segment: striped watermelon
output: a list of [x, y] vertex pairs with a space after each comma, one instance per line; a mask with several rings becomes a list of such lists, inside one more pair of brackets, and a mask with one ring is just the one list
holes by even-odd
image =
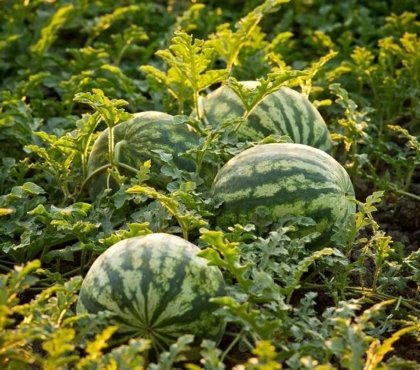
[[[159, 187], [165, 187], [170, 179], [161, 173], [160, 169], [164, 164], [156, 150], [161, 150], [172, 155], [175, 163], [178, 168], [188, 171], [195, 171], [195, 165], [193, 161], [178, 155], [198, 145], [199, 137], [191, 131], [188, 125], [175, 124], [173, 116], [160, 112], [150, 111], [135, 114], [135, 118], [121, 123], [114, 127], [114, 145], [120, 144], [119, 156], [118, 160], [124, 164], [137, 169], [147, 160], [151, 159], [152, 163], [150, 184]], [[95, 142], [88, 160], [87, 169], [88, 177], [91, 177], [89, 189], [92, 200], [107, 187], [107, 171], [103, 166], [109, 163], [108, 152], [109, 129], [105, 129]], [[123, 165], [118, 168], [122, 174], [129, 176], [136, 175], [131, 171], [127, 170]], [[103, 170], [95, 173], [101, 166]]]
[[103, 311], [110, 313], [110, 323], [120, 326], [117, 333], [120, 342], [135, 337], [150, 339], [154, 349], [159, 352], [165, 349], [180, 336], [186, 334], [194, 334], [198, 341], [204, 338], [220, 341], [224, 328], [224, 321], [213, 313], [217, 306], [209, 302], [210, 297], [225, 296], [224, 280], [218, 267], [208, 265], [206, 260], [195, 255], [201, 250], [193, 244], [177, 236], [160, 233], [122, 240], [108, 249], [94, 262], [83, 281], [76, 309], [78, 313], [96, 313]]
[[[221, 169], [214, 180], [212, 190], [215, 202], [221, 204], [216, 222], [220, 227], [225, 228], [236, 223], [244, 224], [255, 222], [264, 215], [268, 215], [269, 220], [274, 221], [289, 215], [311, 217], [318, 225], [305, 227], [297, 236], [302, 236], [311, 232], [317, 231], [322, 234], [312, 242], [312, 247], [331, 246], [334, 233], [338, 230], [342, 233], [346, 233], [354, 219], [355, 212], [354, 191], [350, 178], [344, 168], [333, 158], [325, 152], [306, 145], [289, 143], [287, 144], [270, 144], [258, 145], [244, 151], [227, 162]], [[346, 241], [347, 236], [343, 234]]]
[[[290, 88], [283, 87], [264, 98], [251, 113], [246, 121], [237, 132], [239, 140], [259, 140], [272, 134], [287, 135], [296, 143], [306, 144], [330, 152], [332, 145], [329, 132], [324, 120], [318, 111], [305, 96]], [[226, 86], [222, 86], [200, 100], [199, 108], [202, 117], [206, 119], [209, 124], [214, 125], [227, 120], [243, 116], [245, 109], [239, 98], [232, 89]], [[257, 80], [240, 82], [249, 89], [255, 89], [258, 84]]]

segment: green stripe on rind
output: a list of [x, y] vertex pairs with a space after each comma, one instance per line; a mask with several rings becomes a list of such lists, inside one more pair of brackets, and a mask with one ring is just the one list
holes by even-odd
[[[152, 163], [151, 172], [151, 184], [160, 187], [165, 187], [169, 179], [160, 173], [160, 169], [164, 164], [159, 155], [153, 150], [160, 150], [173, 155], [173, 159], [176, 166], [181, 169], [192, 172], [195, 170], [194, 162], [179, 155], [196, 146], [199, 139], [197, 135], [189, 129], [188, 125], [178, 124], [174, 123], [173, 116], [159, 112], [143, 112], [135, 115], [134, 119], [121, 123], [114, 127], [114, 143], [125, 141], [126, 143], [120, 147], [120, 161], [127, 165], [137, 169], [146, 161], [151, 159]], [[95, 142], [87, 164], [88, 176], [97, 169], [109, 163], [108, 152], [108, 142], [109, 130], [105, 129]], [[104, 172], [96, 175], [90, 182], [90, 192], [93, 198], [101, 191], [105, 188], [107, 174]], [[127, 175], [132, 176], [133, 174], [127, 172], [124, 168], [120, 168], [121, 173]]]
[[[314, 150], [310, 146], [298, 144], [293, 145], [289, 144], [280, 146], [276, 145], [260, 145], [242, 152], [230, 160], [219, 172], [215, 181], [220, 181], [217, 179], [227, 176], [230, 172], [233, 176], [242, 175], [248, 176], [256, 174], [262, 175], [273, 171], [276, 167], [280, 167], [285, 170], [294, 167], [305, 168], [312, 171], [321, 172], [324, 176], [328, 176], [334, 179], [338, 177], [345, 176], [346, 172], [331, 156], [319, 150]], [[231, 168], [240, 165], [240, 173], [233, 173]]]
[[134, 336], [152, 339], [155, 349], [162, 350], [181, 335], [189, 333], [201, 338], [207, 338], [219, 341], [225, 324], [213, 314], [216, 306], [208, 302], [210, 298], [225, 295], [223, 278], [219, 269], [207, 265], [207, 261], [197, 256], [198, 248], [192, 244], [178, 237], [166, 234], [152, 234], [147, 236], [127, 239], [114, 245], [98, 258], [92, 266], [83, 282], [77, 307], [78, 312], [87, 312], [96, 313], [103, 310], [113, 313], [114, 321], [120, 326], [119, 335], [128, 338]]
[[199, 105], [201, 109], [201, 116], [205, 118], [210, 125], [215, 125], [215, 123], [220, 124], [224, 121], [235, 118], [240, 117], [244, 114], [245, 110], [238, 97], [229, 87], [221, 87], [208, 95], [206, 98], [201, 98]]
[[303, 234], [318, 230], [322, 235], [311, 245], [315, 247], [322, 246], [328, 246], [335, 232], [335, 228], [339, 228], [345, 233], [345, 226], [352, 222], [355, 213], [354, 192], [353, 186], [347, 173], [341, 165], [330, 156], [321, 150], [300, 144], [268, 144], [256, 146], [243, 152], [230, 160], [219, 172], [214, 181], [212, 191], [216, 205], [223, 201], [217, 219], [217, 223], [220, 227], [225, 228], [236, 223], [244, 224], [257, 221], [258, 214], [269, 214], [272, 222], [288, 215], [311, 217], [318, 223], [316, 227], [304, 229]]
[[[301, 108], [296, 104], [296, 100], [291, 98], [290, 94], [284, 93], [284, 88], [275, 93], [277, 94], [281, 94], [281, 98], [279, 100], [284, 102], [283, 105], [283, 109], [285, 117], [291, 127], [291, 136], [294, 140], [294, 142], [307, 144], [302, 140], [301, 133], [302, 128], [301, 125]], [[270, 99], [270, 96], [266, 97]], [[286, 132], [283, 134], [287, 134]]]
[[295, 142], [300, 142], [299, 137], [296, 133], [296, 128], [295, 121], [294, 117], [290, 117], [290, 111], [292, 107], [290, 105], [286, 100], [286, 96], [284, 94], [276, 92], [266, 97], [260, 104], [256, 109], [254, 113], [257, 116], [262, 115], [265, 110], [267, 115], [271, 118], [271, 124], [275, 133], [286, 134]]
[[[295, 142], [309, 145], [329, 152], [333, 146], [326, 124], [319, 112], [305, 96], [289, 88], [283, 87], [277, 91], [265, 97], [254, 109], [248, 117], [248, 121], [243, 124], [238, 131], [239, 140], [259, 140], [271, 134], [288, 135]], [[210, 125], [218, 125], [227, 120], [243, 116], [244, 108], [238, 96], [228, 86], [222, 86], [205, 97], [200, 99], [200, 113]], [[243, 81], [242, 84], [250, 88], [257, 86], [257, 81]]]
[[257, 106], [250, 116], [250, 123], [242, 128], [242, 134], [247, 135], [247, 129], [251, 129], [248, 133], [254, 135], [258, 130], [258, 123], [260, 127], [264, 126], [264, 131], [260, 129], [266, 136], [270, 127], [272, 133], [287, 134], [294, 142], [306, 144], [322, 149], [329, 150], [331, 146], [328, 129], [322, 117], [308, 99], [301, 94], [291, 89], [283, 87], [276, 92], [269, 95]]

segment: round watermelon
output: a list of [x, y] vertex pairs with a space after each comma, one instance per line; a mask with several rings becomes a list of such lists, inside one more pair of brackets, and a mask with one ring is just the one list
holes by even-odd
[[316, 222], [316, 226], [302, 227], [297, 235], [301, 236], [314, 232], [319, 232], [320, 236], [311, 242], [313, 247], [325, 247], [333, 245], [334, 235], [338, 231], [344, 236], [344, 240], [348, 240], [350, 225], [354, 220], [356, 208], [354, 200], [355, 196], [352, 183], [345, 169], [333, 158], [323, 151], [303, 144], [270, 144], [258, 145], [244, 151], [227, 162], [220, 170], [214, 180], [212, 190], [215, 203], [220, 205], [217, 223], [222, 229], [235, 224], [257, 223], [265, 215], [267, 222], [274, 222], [286, 216], [302, 216], [311, 218]]
[[[193, 161], [185, 158], [180, 155], [198, 144], [199, 137], [190, 128], [187, 124], [175, 124], [173, 116], [161, 112], [149, 111], [135, 114], [135, 118], [121, 123], [114, 127], [114, 142], [118, 149], [118, 167], [121, 174], [133, 177], [136, 173], [128, 168], [128, 166], [136, 170], [146, 161], [150, 159], [152, 163], [150, 185], [164, 188], [171, 179], [161, 173], [161, 168], [164, 163], [160, 157], [159, 150], [172, 155], [175, 165], [180, 169], [192, 172], [196, 169]], [[93, 199], [108, 186], [107, 164], [109, 164], [108, 144], [109, 136], [109, 130], [105, 129], [97, 139], [94, 144], [88, 160], [87, 167], [89, 182], [89, 193]], [[116, 185], [111, 180], [111, 187]]]
[[154, 349], [158, 352], [166, 349], [183, 334], [193, 334], [197, 341], [206, 338], [219, 342], [224, 330], [224, 321], [213, 313], [218, 306], [210, 302], [210, 298], [225, 296], [224, 280], [220, 271], [216, 266], [209, 266], [204, 258], [197, 256], [200, 249], [193, 244], [177, 236], [160, 233], [122, 240], [108, 249], [93, 263], [82, 284], [77, 305], [77, 313], [97, 313], [104, 311], [110, 314], [110, 324], [116, 324], [119, 328], [117, 332], [120, 341], [132, 338], [145, 338], [150, 340]]
[[[278, 90], [266, 96], [255, 108], [248, 117], [247, 121], [242, 124], [237, 132], [238, 140], [259, 140], [273, 134], [282, 135], [288, 135], [296, 143], [309, 145], [330, 152], [332, 144], [329, 132], [325, 122], [316, 108], [305, 96], [294, 90], [283, 86]], [[245, 111], [244, 106], [235, 92], [227, 86], [222, 86], [206, 96], [200, 99], [199, 108], [201, 115], [210, 125], [215, 126], [226, 120], [242, 117]], [[242, 84], [249, 89], [255, 89], [258, 85], [258, 81], [243, 81]]]

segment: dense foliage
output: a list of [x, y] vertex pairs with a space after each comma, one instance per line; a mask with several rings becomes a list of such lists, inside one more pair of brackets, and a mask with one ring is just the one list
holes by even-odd
[[[289, 0], [203, 1], [18, 0], [0, 2], [0, 367], [6, 369], [101, 369], [105, 368], [190, 369], [417, 369], [419, 364], [420, 196], [420, 73], [419, 6], [416, 0], [361, 1]], [[350, 237], [314, 250], [308, 247], [315, 235], [298, 233], [314, 221], [304, 217], [284, 217], [263, 234], [255, 224], [235, 225], [223, 231], [217, 226], [211, 185], [216, 174], [228, 160], [256, 144], [291, 142], [290, 136], [275, 134], [260, 139], [238, 140], [236, 132], [262, 100], [284, 85], [300, 92], [314, 104], [326, 123], [333, 142], [332, 156], [346, 169], [355, 188], [357, 211]], [[109, 326], [106, 315], [75, 313], [82, 280], [98, 256], [119, 241], [156, 232], [180, 236], [203, 249], [199, 254], [223, 272], [227, 296], [212, 299], [218, 318], [228, 325], [220, 343], [204, 339], [197, 349], [192, 333], [181, 336], [170, 348], [153, 357], [150, 340], [139, 338], [116, 344], [117, 326]], [[159, 111], [173, 116], [173, 125], [188, 125], [199, 137], [198, 144], [187, 148], [181, 158], [194, 166], [180, 169], [174, 155], [158, 148], [133, 171], [120, 170], [118, 144], [105, 146], [109, 160], [104, 169], [113, 190], [89, 190], [89, 156], [99, 135], [145, 111]], [[225, 118], [217, 125], [207, 125], [199, 101], [223, 84], [236, 92], [244, 108], [242, 116]], [[259, 80], [251, 91], [238, 82]], [[163, 186], [152, 181], [158, 171], [165, 180]]]

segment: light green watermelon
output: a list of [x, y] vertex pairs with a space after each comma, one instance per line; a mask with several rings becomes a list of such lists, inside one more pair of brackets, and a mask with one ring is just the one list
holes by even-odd
[[[254, 108], [246, 122], [241, 125], [237, 132], [239, 141], [250, 140], [254, 141], [262, 139], [270, 135], [288, 135], [296, 143], [304, 144], [318, 148], [328, 152], [332, 149], [332, 144], [329, 132], [325, 122], [316, 108], [305, 96], [294, 90], [287, 87], [283, 87], [267, 96]], [[221, 122], [243, 116], [245, 109], [239, 98], [233, 90], [226, 86], [222, 86], [201, 99], [199, 103], [200, 114], [211, 126], [218, 126]], [[243, 81], [242, 84], [249, 89], [255, 89], [258, 85], [258, 81]]]
[[[161, 168], [164, 163], [161, 159], [159, 153], [154, 151], [159, 150], [172, 155], [175, 165], [180, 169], [192, 172], [195, 168], [194, 161], [179, 156], [198, 144], [199, 137], [185, 124], [175, 124], [173, 116], [161, 112], [149, 111], [135, 114], [135, 118], [121, 123], [114, 127], [114, 142], [118, 149], [119, 172], [127, 176], [134, 176], [136, 173], [125, 166], [138, 170], [143, 163], [150, 159], [152, 163], [150, 184], [162, 188], [171, 180], [160, 172]], [[92, 200], [107, 187], [108, 177], [106, 164], [109, 164], [108, 147], [109, 130], [105, 129], [95, 142], [88, 160], [87, 167], [89, 182], [89, 192]]]
[[177, 236], [160, 233], [122, 240], [108, 249], [94, 262], [83, 281], [77, 305], [77, 313], [96, 313], [104, 311], [111, 315], [110, 323], [120, 326], [117, 333], [120, 341], [136, 338], [145, 338], [151, 340], [153, 348], [158, 352], [166, 349], [183, 334], [194, 334], [197, 341], [206, 338], [219, 342], [224, 330], [224, 322], [214, 312], [217, 306], [210, 302], [210, 298], [224, 296], [225, 292], [224, 282], [221, 272], [217, 267], [208, 265], [206, 259], [196, 256], [200, 249], [193, 244]]
[[354, 221], [356, 208], [354, 200], [355, 195], [352, 183], [345, 169], [333, 158], [323, 151], [303, 144], [270, 144], [258, 145], [244, 151], [230, 160], [221, 168], [213, 182], [212, 191], [215, 203], [221, 203], [216, 223], [222, 228], [226, 228], [237, 223], [244, 224], [257, 222], [262, 215], [267, 215], [268, 220], [273, 222], [287, 216], [301, 216], [313, 218], [317, 225], [303, 228], [299, 237], [312, 232], [319, 232], [320, 236], [312, 243], [312, 247], [327, 247], [333, 245], [333, 237], [337, 231], [346, 235], [339, 240], [348, 240], [350, 234], [347, 230]]

